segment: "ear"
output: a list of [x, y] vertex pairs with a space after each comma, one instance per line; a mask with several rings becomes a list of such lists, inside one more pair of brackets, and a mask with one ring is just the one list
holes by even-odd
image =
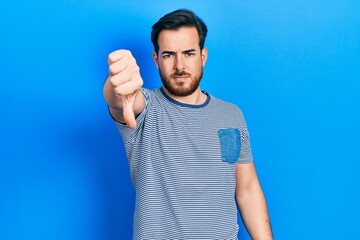
[[204, 68], [205, 65], [207, 60], [208, 52], [207, 48], [205, 47], [204, 47], [201, 52], [202, 64]]
[[158, 56], [156, 52], [154, 50], [152, 53], [152, 56], [157, 68], [159, 69], [158, 58]]

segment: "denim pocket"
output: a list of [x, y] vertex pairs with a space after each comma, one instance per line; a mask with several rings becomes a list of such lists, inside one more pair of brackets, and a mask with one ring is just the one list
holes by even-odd
[[236, 163], [238, 159], [240, 153], [241, 143], [241, 138], [239, 129], [235, 128], [223, 128], [225, 129], [220, 129], [219, 128], [218, 133], [221, 149], [221, 157], [223, 161], [230, 163]]

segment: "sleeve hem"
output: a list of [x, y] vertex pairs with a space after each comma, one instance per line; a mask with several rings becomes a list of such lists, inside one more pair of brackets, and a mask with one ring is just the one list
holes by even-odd
[[246, 164], [253, 163], [253, 159], [251, 158], [244, 158], [246, 159], [241, 159], [236, 162], [239, 164]]

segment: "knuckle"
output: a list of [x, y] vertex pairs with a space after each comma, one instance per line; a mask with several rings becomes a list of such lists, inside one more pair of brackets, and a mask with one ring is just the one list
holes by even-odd
[[115, 79], [116, 78], [110, 77], [109, 80], [109, 82], [113, 88], [116, 88], [117, 86]]
[[109, 70], [110, 75], [112, 75], [112, 76], [116, 74], [117, 73], [115, 67], [112, 65], [110, 65], [108, 70]]
[[132, 66], [131, 72], [135, 75], [136, 74], [140, 74], [140, 67], [139, 66], [135, 64], [135, 65]]
[[136, 86], [136, 89], [140, 89], [142, 87], [143, 83], [139, 81]]
[[126, 49], [122, 50], [125, 55], [132, 56], [132, 54], [130, 50], [129, 50]]
[[115, 62], [116, 61], [116, 57], [115, 57], [117, 53], [118, 52], [113, 52], [109, 54], [108, 57], [108, 62], [111, 63]]
[[123, 88], [120, 86], [119, 86], [114, 89], [114, 90], [116, 94], [116, 95], [121, 96], [125, 96], [123, 92]]
[[141, 88], [143, 84], [143, 81], [141, 77], [139, 76], [140, 77], [136, 78], [136, 82], [135, 80], [134, 82], [135, 87], [137, 90]]
[[120, 91], [116, 89], [115, 92], [116, 96], [121, 97], [123, 97], [124, 96], [121, 91]]
[[135, 67], [135, 71], [138, 72], [140, 72], [140, 68], [137, 64]]
[[132, 67], [135, 66], [136, 66], [136, 62], [135, 58], [130, 55], [128, 56], [127, 57], [127, 64]]

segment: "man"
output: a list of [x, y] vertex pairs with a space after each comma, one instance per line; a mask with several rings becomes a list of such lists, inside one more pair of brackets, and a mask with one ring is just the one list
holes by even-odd
[[272, 239], [271, 231], [266, 202], [257, 177], [253, 162], [246, 123], [240, 110], [235, 106], [220, 100], [200, 89], [200, 82], [208, 53], [204, 45], [207, 32], [207, 28], [202, 20], [189, 10], [177, 10], [162, 17], [153, 25], [151, 37], [154, 46], [153, 57], [164, 86], [153, 91], [142, 88], [143, 81], [135, 60], [129, 51], [119, 50], [110, 54], [108, 59], [110, 75], [104, 85], [104, 95], [109, 105], [109, 110], [116, 123], [124, 142], [130, 167], [131, 177], [136, 193], [136, 200], [134, 218], [134, 239], [237, 239], [238, 228], [237, 221], [237, 204], [246, 227], [252, 239]]

